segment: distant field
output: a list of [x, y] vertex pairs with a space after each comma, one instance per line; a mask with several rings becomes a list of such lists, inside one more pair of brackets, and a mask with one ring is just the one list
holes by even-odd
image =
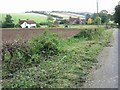
[[[45, 15], [40, 14], [26, 13], [10, 13], [11, 17], [12, 15], [12, 19], [13, 19], [15, 24], [17, 24], [20, 18], [21, 19], [28, 19], [33, 20], [38, 23], [41, 22], [46, 22], [47, 20], [47, 16]], [[2, 21], [6, 20], [5, 19], [6, 13], [2, 13], [1, 16], [2, 14]], [[9, 14], [9, 13], [8, 12], [8, 14]]]
[[81, 19], [86, 18], [82, 15], [81, 15], [70, 13], [54, 13], [56, 12], [52, 13], [51, 14], [60, 16], [64, 18], [64, 19], [68, 19], [71, 15], [71, 17], [76, 17], [74, 18], [78, 17], [83, 18]]
[[[15, 24], [17, 24], [19, 21], [19, 19], [28, 19], [33, 20], [38, 23], [41, 22], [46, 22], [47, 20], [47, 16], [46, 15], [31, 13], [0, 13], [0, 14], [2, 17], [2, 21], [6, 20], [5, 19], [6, 14], [10, 14], [12, 16], [12, 20], [13, 19]], [[51, 14], [60, 16], [64, 18], [64, 19], [68, 19], [70, 16], [73, 17], [77, 17], [84, 18], [84, 16], [70, 13], [51, 13]], [[1, 21], [1, 17], [0, 19]]]
[[100, 26], [94, 25], [70, 25], [70, 28], [74, 28], [85, 29], [92, 29], [100, 27], [104, 27], [104, 25], [98, 25]]
[[[100, 26], [94, 25], [69, 25], [69, 28], [73, 28], [84, 29], [92, 29], [100, 27], [105, 27], [105, 25], [98, 25]], [[64, 28], [66, 26], [64, 25], [59, 25], [60, 28]]]

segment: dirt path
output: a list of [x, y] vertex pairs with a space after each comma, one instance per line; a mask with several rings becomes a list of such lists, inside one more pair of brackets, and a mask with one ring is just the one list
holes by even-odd
[[97, 58], [97, 60], [99, 61], [99, 65], [102, 66], [96, 70], [93, 70], [88, 77], [88, 79], [84, 85], [83, 88], [118, 88], [118, 30], [116, 29], [114, 29], [113, 36], [109, 45], [107, 46], [109, 47], [105, 47], [103, 51], [101, 52]]

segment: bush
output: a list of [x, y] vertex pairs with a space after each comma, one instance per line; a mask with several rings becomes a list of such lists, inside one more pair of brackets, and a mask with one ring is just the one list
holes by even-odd
[[48, 22], [42, 22], [40, 23], [38, 24], [40, 25], [48, 25]]
[[2, 70], [3, 74], [3, 78], [7, 78], [11, 76], [12, 75], [14, 75], [12, 74], [19, 70], [23, 68], [24, 66], [24, 68], [28, 66], [26, 64], [30, 62], [29, 59], [30, 61], [31, 55], [29, 53], [29, 48], [30, 50], [29, 45], [28, 47], [25, 43], [21, 43], [15, 42], [17, 43], [7, 43], [3, 45], [2, 54], [2, 68], [3, 72]]
[[60, 51], [60, 41], [61, 41], [56, 34], [54, 34], [51, 32], [47, 30], [43, 33], [43, 35], [38, 36], [28, 41], [29, 45], [30, 43], [31, 50], [31, 54], [34, 54], [32, 53], [37, 54], [38, 54], [43, 56], [47, 58], [55, 55], [59, 53]]
[[25, 68], [29, 68], [30, 67], [40, 65], [38, 64], [48, 58], [50, 58], [55, 55], [59, 54], [61, 52], [60, 39], [56, 36], [58, 35], [51, 33], [53, 32], [47, 31], [45, 31], [42, 35], [35, 37], [27, 42], [28, 43], [17, 43], [19, 42], [13, 43], [8, 43], [3, 45], [2, 54], [3, 54], [2, 57], [3, 63], [2, 68], [3, 66], [3, 78], [5, 78], [12, 77], [15, 72]]
[[74, 36], [74, 38], [86, 38], [88, 40], [97, 39], [101, 36], [99, 35], [102, 35], [102, 32], [106, 29], [102, 28], [97, 28], [99, 29], [85, 29], [84, 31], [84, 29], [79, 32], [79, 33]]

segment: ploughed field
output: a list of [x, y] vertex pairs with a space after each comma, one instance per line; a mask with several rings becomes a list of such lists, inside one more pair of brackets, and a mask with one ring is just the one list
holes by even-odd
[[[24, 28], [26, 29], [20, 28], [3, 28], [2, 31], [2, 39], [3, 43], [6, 42], [14, 42], [15, 40], [19, 41], [17, 40], [22, 41], [24, 40], [25, 41], [33, 37], [34, 36], [36, 36], [40, 34], [45, 30], [47, 30], [49, 29], [43, 28], [29, 28], [31, 29]], [[65, 38], [70, 37], [80, 32], [80, 29], [74, 28], [49, 28], [50, 32], [51, 31], [55, 33], [60, 37]]]

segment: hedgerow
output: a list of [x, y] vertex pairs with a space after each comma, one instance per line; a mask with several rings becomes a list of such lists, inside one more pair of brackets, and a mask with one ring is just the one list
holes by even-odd
[[61, 50], [62, 44], [61, 45], [60, 40], [58, 36], [57, 35], [50, 32], [46, 30], [42, 35], [35, 37], [32, 39], [26, 42], [20, 43], [22, 42], [8, 43], [7, 43], [3, 45], [2, 53], [2, 57], [3, 65], [2, 63], [3, 71], [3, 78], [7, 78], [12, 77], [15, 72], [25, 68], [29, 68], [30, 67], [39, 65], [39, 63], [47, 59], [48, 58], [50, 58], [62, 52], [62, 48]]

